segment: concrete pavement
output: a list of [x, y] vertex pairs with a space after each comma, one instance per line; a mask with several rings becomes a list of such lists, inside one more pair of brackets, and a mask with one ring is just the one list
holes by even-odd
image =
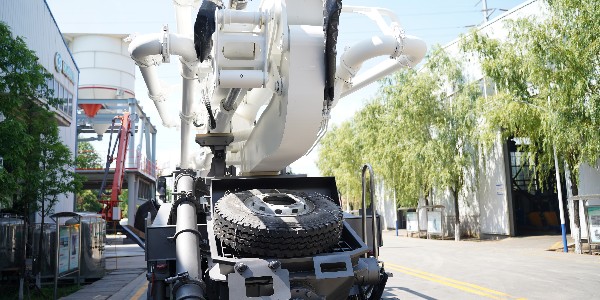
[[146, 285], [146, 265], [144, 251], [137, 244], [133, 244], [123, 236], [119, 235], [108, 235], [105, 251], [107, 274], [101, 279], [91, 284], [85, 286], [78, 291], [66, 297], [60, 298], [63, 300], [81, 300], [88, 299], [99, 300], [112, 299], [116, 300], [127, 299], [145, 299]]
[[383, 299], [600, 299], [600, 255], [580, 255], [547, 250], [556, 246], [561, 240], [561, 235], [506, 238], [499, 240], [472, 241], [432, 240], [395, 236], [395, 232], [384, 232], [384, 245], [381, 249], [380, 259], [385, 262], [386, 270], [395, 274], [388, 281]]
[[[562, 248], [560, 235], [506, 238], [492, 241], [479, 241], [475, 240], [456, 242], [452, 240], [430, 240], [405, 237], [403, 231], [397, 237], [394, 231], [386, 231], [380, 259], [385, 262], [386, 270], [393, 273], [394, 277], [389, 279], [383, 299], [594, 299], [600, 299], [600, 293], [594, 292], [600, 284], [600, 256], [580, 255], [547, 250], [553, 248]], [[119, 244], [118, 240], [107, 246], [106, 252], [108, 275], [104, 278], [63, 299], [67, 300], [84, 299], [144, 299], [146, 291], [145, 264], [143, 251], [136, 244]]]

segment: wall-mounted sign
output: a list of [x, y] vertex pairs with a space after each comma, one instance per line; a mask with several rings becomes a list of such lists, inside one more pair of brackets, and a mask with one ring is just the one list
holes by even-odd
[[70, 66], [64, 62], [60, 54], [61, 53], [56, 52], [54, 62], [56, 71], [63, 74], [71, 83], [74, 83], [74, 73]]
[[504, 190], [504, 185], [499, 183], [495, 185], [496, 195], [504, 195], [504, 194], [505, 188]]

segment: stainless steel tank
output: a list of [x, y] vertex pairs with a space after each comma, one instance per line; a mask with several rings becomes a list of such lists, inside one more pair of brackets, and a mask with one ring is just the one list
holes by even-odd
[[25, 233], [25, 224], [22, 219], [12, 216], [0, 216], [0, 270], [4, 271], [7, 270], [15, 270], [19, 268], [19, 263], [22, 259], [22, 252]]
[[106, 222], [102, 219], [100, 215], [93, 213], [77, 213], [81, 215], [82, 233], [81, 248], [81, 276], [84, 278], [100, 278], [104, 276], [105, 272], [105, 259], [104, 254], [106, 231]]

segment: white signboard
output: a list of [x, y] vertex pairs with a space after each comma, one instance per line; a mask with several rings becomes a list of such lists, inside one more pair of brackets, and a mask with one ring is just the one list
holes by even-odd
[[504, 186], [501, 184], [496, 184], [495, 186], [496, 194], [499, 195], [504, 195]]
[[59, 249], [58, 247], [59, 255], [59, 260], [58, 264], [59, 274], [61, 274], [69, 271], [69, 244], [70, 232], [69, 227], [65, 226], [60, 226], [59, 231]]
[[442, 222], [441, 211], [428, 211], [427, 214], [427, 233], [430, 234], [442, 234]]
[[79, 225], [76, 225], [64, 226], [60, 226], [59, 231], [59, 249], [58, 247], [59, 255], [58, 268], [59, 274], [63, 274], [79, 269]]
[[79, 224], [75, 225], [73, 225], [70, 232], [70, 238], [69, 242], [70, 242], [69, 250], [70, 254], [69, 261], [69, 269], [73, 270], [79, 268], [79, 235], [80, 237], [79, 230]]
[[590, 239], [591, 243], [600, 243], [600, 206], [589, 206], [591, 207], [587, 207], [588, 213], [589, 229], [590, 235]]
[[406, 220], [407, 224], [406, 228], [408, 232], [417, 232], [418, 230], [418, 224], [417, 213], [415, 212], [407, 212], [406, 215], [407, 219]]

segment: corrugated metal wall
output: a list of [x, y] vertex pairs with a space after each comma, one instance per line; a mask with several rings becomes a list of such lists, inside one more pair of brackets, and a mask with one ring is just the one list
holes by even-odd
[[[71, 124], [67, 127], [60, 127], [60, 136], [64, 143], [70, 148], [74, 157], [76, 150], [76, 106], [78, 79], [78, 71], [75, 63], [63, 39], [60, 31], [45, 1], [43, 0], [2, 0], [0, 3], [0, 20], [10, 26], [13, 36], [18, 36], [22, 37], [30, 49], [36, 52], [40, 63], [50, 72], [54, 75], [55, 79], [73, 95], [72, 104], [73, 109], [71, 113]], [[55, 53], [59, 53], [63, 60], [74, 72], [74, 82], [69, 81], [65, 75], [55, 69]], [[70, 194], [61, 198], [55, 209], [56, 212], [65, 211], [73, 211], [74, 207], [74, 195]], [[36, 221], [40, 221], [38, 216]]]

